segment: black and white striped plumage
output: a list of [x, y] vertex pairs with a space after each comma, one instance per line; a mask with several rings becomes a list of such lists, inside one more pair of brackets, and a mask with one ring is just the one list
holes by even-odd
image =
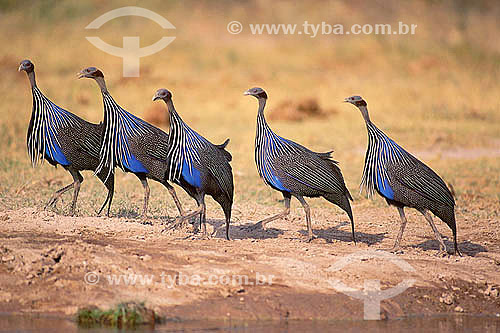
[[[323, 153], [314, 152], [290, 140], [284, 138], [274, 133], [266, 122], [264, 115], [264, 109], [267, 98], [265, 91], [260, 88], [251, 88], [244, 94], [253, 96], [258, 99], [259, 103], [255, 144], [255, 160], [259, 174], [265, 183], [274, 189], [282, 192], [285, 198], [286, 211], [287, 215], [290, 196], [296, 196], [306, 209], [306, 218], [308, 226], [309, 239], [313, 238], [308, 209], [303, 197], [323, 197], [346, 211], [351, 221], [353, 241], [354, 239], [354, 225], [351, 208], [349, 202], [352, 198], [345, 185], [343, 177], [337, 162], [331, 159], [331, 152]], [[284, 217], [283, 213], [262, 221], [262, 226], [277, 218]]]
[[[377, 191], [388, 203], [396, 206], [400, 211], [402, 222], [402, 228], [396, 242], [395, 248], [399, 247], [399, 242], [407, 220], [404, 216], [403, 207], [412, 207], [422, 212], [434, 230], [436, 230], [432, 221], [426, 213], [428, 209], [445, 222], [453, 231], [455, 252], [459, 253], [456, 238], [456, 225], [454, 211], [455, 201], [444, 181], [431, 169], [392, 140], [372, 123], [369, 117], [366, 103], [360, 96], [352, 96], [344, 100], [359, 108], [365, 120], [368, 134], [368, 146], [366, 154], [361, 186], [370, 195]], [[445, 246], [441, 238], [435, 234], [442, 247]]]
[[100, 146], [99, 163], [96, 172], [101, 172], [108, 169], [108, 176], [113, 176], [115, 168], [119, 167], [125, 172], [134, 173], [140, 180], [144, 188], [144, 203], [142, 215], [146, 218], [150, 191], [147, 179], [152, 179], [161, 183], [168, 189], [181, 215], [183, 215], [182, 208], [174, 189], [167, 181], [167, 177], [169, 164], [167, 155], [169, 135], [160, 129], [135, 116], [119, 106], [107, 90], [102, 72], [93, 66], [80, 71], [80, 77], [92, 78], [96, 81], [101, 90], [104, 108], [103, 134]]
[[[33, 167], [46, 160], [52, 165], [61, 165], [72, 175], [74, 182], [56, 192], [49, 201], [46, 207], [53, 206], [64, 192], [74, 188], [74, 193], [71, 208], [71, 214], [74, 214], [80, 186], [83, 179], [79, 171], [86, 170], [95, 171], [99, 162], [99, 151], [102, 129], [102, 125], [89, 123], [72, 113], [58, 106], [48, 99], [38, 88], [35, 80], [34, 65], [28, 60], [23, 60], [20, 65], [19, 70], [25, 70], [30, 81], [33, 99], [33, 108], [27, 135], [27, 148]], [[108, 189], [108, 196], [100, 211], [108, 204], [108, 215], [114, 191], [114, 179], [105, 177], [107, 170], [103, 172], [97, 172], [98, 176]]]
[[225, 150], [228, 140], [221, 145], [214, 145], [188, 126], [181, 118], [173, 105], [171, 93], [165, 89], [158, 89], [152, 100], [164, 99], [169, 112], [170, 126], [170, 135], [168, 157], [170, 164], [169, 180], [191, 189], [187, 192], [198, 202], [199, 208], [193, 215], [200, 214], [204, 236], [206, 236], [206, 224], [204, 195], [208, 194], [213, 197], [221, 206], [224, 212], [226, 220], [226, 238], [229, 239], [229, 228], [234, 191], [232, 168], [229, 163], [232, 159], [230, 153]]

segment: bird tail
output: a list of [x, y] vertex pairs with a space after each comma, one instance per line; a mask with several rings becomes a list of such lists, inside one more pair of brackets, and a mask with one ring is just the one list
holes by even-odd
[[327, 194], [323, 195], [324, 198], [330, 202], [338, 206], [346, 212], [350, 219], [351, 224], [352, 238], [355, 243], [356, 243], [354, 228], [354, 221], [352, 211], [349, 200], [349, 199], [353, 200], [350, 198], [350, 194], [347, 192], [345, 196], [336, 194]]
[[461, 254], [458, 248], [457, 239], [457, 229], [455, 216], [454, 209], [453, 207], [445, 206], [444, 208], [442, 207], [439, 209], [431, 209], [432, 212], [444, 222], [446, 223], [451, 230], [453, 235], [454, 247], [455, 254], [457, 254], [461, 256]]
[[225, 140], [224, 143], [218, 145], [214, 145], [219, 149], [222, 150], [227, 161], [230, 162], [232, 161], [232, 155], [226, 150], [225, 149], [228, 144], [230, 140], [229, 138]]
[[230, 141], [229, 137], [228, 139], [225, 140], [222, 144], [216, 145], [215, 146], [220, 149], [225, 149], [228, 144]]

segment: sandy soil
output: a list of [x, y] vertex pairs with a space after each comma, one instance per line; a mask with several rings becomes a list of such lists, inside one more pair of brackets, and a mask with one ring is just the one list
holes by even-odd
[[[271, 223], [268, 230], [248, 230], [249, 224], [275, 211], [276, 207], [254, 207], [253, 221], [235, 221], [230, 228], [231, 241], [223, 240], [222, 219], [209, 219], [211, 231], [215, 229], [215, 236], [208, 240], [197, 239], [190, 225], [180, 230], [164, 231], [171, 221], [166, 217], [156, 217], [143, 221], [132, 218], [67, 217], [34, 208], [0, 212], [0, 311], [22, 313], [31, 312], [73, 316], [79, 308], [90, 306], [108, 308], [124, 301], [145, 302], [146, 306], [168, 318], [195, 319], [209, 318], [260, 319], [359, 319], [363, 317], [363, 302], [335, 290], [330, 283], [336, 279], [353, 288], [362, 289], [365, 280], [379, 279], [383, 290], [392, 287], [406, 279], [415, 279], [413, 286], [395, 297], [381, 302], [383, 318], [393, 318], [407, 315], [457, 312], [491, 314], [500, 314], [500, 247], [497, 215], [480, 219], [475, 218], [473, 212], [464, 211], [458, 216], [460, 248], [464, 256], [439, 256], [437, 243], [432, 237], [432, 231], [421, 216], [409, 211], [409, 221], [403, 240], [403, 251], [396, 256], [414, 267], [414, 272], [405, 272], [393, 262], [378, 258], [355, 260], [340, 270], [336, 270], [336, 263], [345, 256], [358, 251], [389, 248], [393, 243], [399, 225], [396, 209], [384, 207], [375, 208], [360, 204], [354, 206], [358, 243], [350, 241], [350, 227], [345, 216], [335, 209], [320, 208], [313, 210], [313, 229], [318, 238], [309, 243], [305, 242], [306, 232], [302, 209], [294, 207], [289, 219]], [[110, 284], [113, 275], [121, 279], [120, 275], [154, 276], [149, 281], [137, 279], [135, 285], [125, 285], [124, 280]], [[438, 221], [438, 229], [447, 237], [447, 246], [451, 249], [450, 230]]]

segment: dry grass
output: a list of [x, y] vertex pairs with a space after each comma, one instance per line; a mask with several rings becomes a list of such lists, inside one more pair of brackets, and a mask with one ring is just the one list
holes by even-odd
[[[398, 142], [421, 158], [455, 187], [460, 207], [474, 206], [479, 214], [499, 214], [500, 85], [500, 44], [492, 32], [500, 30], [499, 10], [494, 1], [465, 2], [394, 2], [341, 2], [293, 3], [279, 2], [272, 5], [259, 1], [248, 4], [150, 1], [137, 3], [167, 17], [178, 29], [165, 32], [177, 38], [163, 52], [141, 59], [141, 78], [121, 78], [122, 59], [105, 54], [84, 39], [90, 33], [83, 28], [101, 13], [124, 5], [120, 2], [77, 1], [28, 3], [4, 2], [2, 12], [0, 42], [3, 46], [0, 57], [2, 102], [0, 111], [0, 208], [16, 208], [43, 204], [53, 190], [70, 181], [70, 176], [60, 168], [56, 170], [46, 165], [35, 170], [30, 167], [25, 147], [25, 135], [31, 108], [31, 97], [25, 75], [16, 71], [20, 59], [29, 58], [35, 63], [39, 86], [54, 102], [95, 123], [102, 119], [102, 101], [96, 85], [89, 80], [76, 80], [75, 73], [85, 67], [93, 65], [104, 70], [111, 93], [124, 108], [142, 117], [151, 107], [151, 97], [158, 88], [165, 87], [172, 91], [177, 109], [188, 123], [213, 142], [221, 143], [229, 136], [236, 184], [235, 219], [243, 219], [248, 211], [262, 205], [278, 205], [275, 194], [259, 180], [253, 160], [253, 145], [257, 105], [255, 100], [241, 94], [253, 85], [265, 88], [269, 95], [269, 111], [282, 100], [299, 100], [313, 96], [323, 108], [340, 110], [326, 119], [310, 119], [300, 123], [271, 121], [271, 125], [280, 135], [297, 141], [317, 151], [335, 150], [334, 158], [340, 162], [349, 188], [355, 194], [360, 180], [366, 140], [366, 131], [360, 115], [352, 106], [341, 104], [342, 98], [355, 94], [362, 95], [368, 102], [373, 121]], [[245, 23], [295, 23], [324, 21], [349, 25], [357, 23], [396, 23], [400, 21], [419, 24], [415, 36], [319, 36], [313, 39], [305, 36], [253, 36], [247, 31], [239, 35], [230, 35], [225, 29], [231, 19]], [[164, 32], [154, 23], [142, 18], [120, 18], [106, 24], [94, 34], [111, 44], [120, 46], [122, 35], [141, 36], [141, 45], [148, 45], [158, 40]], [[139, 210], [142, 199], [142, 187], [135, 177], [118, 172], [115, 200], [111, 210], [116, 214]], [[93, 214], [105, 197], [104, 187], [87, 172], [79, 202], [79, 212], [83, 215]], [[175, 214], [175, 207], [160, 185], [152, 184], [151, 215]], [[371, 202], [356, 194], [356, 205], [382, 205], [381, 199]], [[209, 215], [221, 216], [220, 210], [212, 203]], [[192, 200], [182, 193], [182, 201], [192, 207]], [[314, 199], [312, 205], [327, 205]]]

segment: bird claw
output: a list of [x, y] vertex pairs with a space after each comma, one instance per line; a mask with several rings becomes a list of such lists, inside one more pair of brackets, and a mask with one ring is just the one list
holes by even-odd
[[51, 198], [46, 204], [44, 207], [44, 210], [47, 210], [52, 207], [57, 203], [57, 199], [55, 198]]
[[313, 241], [313, 240], [319, 238], [314, 234], [310, 235], [309, 235], [307, 239], [307, 243], [308, 241], [309, 243]]
[[263, 221], [261, 221], [249, 226], [245, 226], [244, 229], [244, 230], [249, 231], [264, 230], [264, 231], [266, 230], [262, 222]]
[[176, 218], [174, 222], [169, 226], [168, 226], [163, 230], [166, 231], [170, 231], [176, 229], [185, 225], [186, 225], [186, 219], [181, 216], [181, 217]]
[[442, 249], [440, 246], [440, 248], [436, 254], [437, 257], [442, 257], [442, 258], [446, 257], [450, 257], [450, 255], [447, 251], [445, 247], [445, 249]]

